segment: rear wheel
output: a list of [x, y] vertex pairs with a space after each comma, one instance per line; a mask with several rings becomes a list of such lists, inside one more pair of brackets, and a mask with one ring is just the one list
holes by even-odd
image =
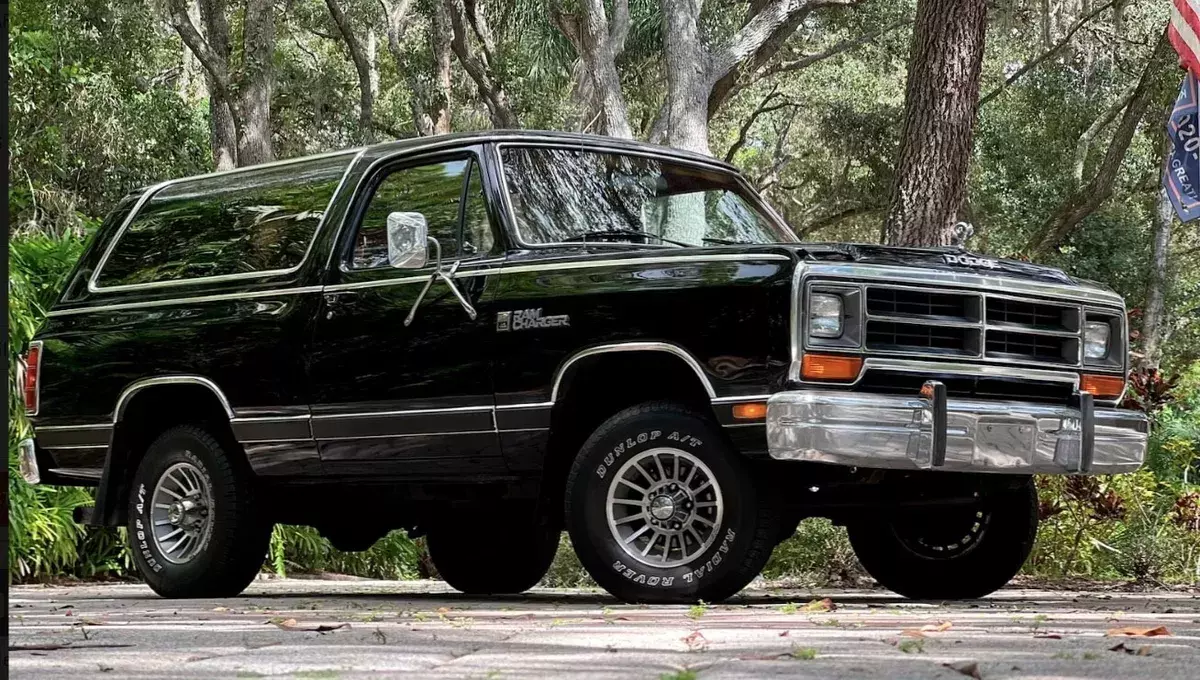
[[533, 517], [532, 513], [481, 512], [429, 528], [427, 543], [430, 559], [441, 577], [452, 587], [467, 594], [478, 595], [522, 593], [536, 585], [549, 569], [558, 548], [561, 531]]
[[711, 421], [682, 407], [667, 403], [653, 402], [626, 409], [602, 424], [583, 445], [568, 476], [565, 512], [571, 538], [581, 562], [596, 581], [617, 598], [629, 602], [666, 602], [719, 601], [734, 595], [756, 577], [771, 554], [777, 535], [775, 514], [744, 461]]
[[193, 425], [181, 425], [163, 432], [148, 448], [134, 476], [129, 513], [129, 535], [135, 564], [148, 585], [161, 596], [171, 598], [227, 597], [239, 594], [254, 578], [264, 561], [271, 527], [259, 517], [254, 501], [252, 473], [232, 455], [233, 444], [224, 443], [208, 429]]
[[849, 539], [863, 568], [883, 586], [903, 596], [915, 599], [968, 599], [982, 597], [1002, 587], [1018, 573], [1033, 547], [1038, 525], [1037, 495], [1033, 483], [1029, 481], [1015, 488], [990, 492], [971, 505], [953, 508], [903, 510], [874, 520], [857, 522], [848, 526]]

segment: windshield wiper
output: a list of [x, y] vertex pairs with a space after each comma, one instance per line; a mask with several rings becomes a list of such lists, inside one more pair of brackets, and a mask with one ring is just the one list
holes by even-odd
[[646, 239], [655, 239], [662, 243], [668, 243], [683, 247], [692, 247], [692, 245], [687, 243], [666, 238], [653, 234], [641, 231], [633, 230], [594, 230], [575, 235], [564, 239], [564, 242], [573, 242], [577, 241], [586, 243], [589, 238], [597, 238], [603, 240], [607, 237], [634, 237]]
[[751, 245], [750, 242], [731, 240], [708, 237], [701, 238], [703, 243], [714, 243], [724, 245]]

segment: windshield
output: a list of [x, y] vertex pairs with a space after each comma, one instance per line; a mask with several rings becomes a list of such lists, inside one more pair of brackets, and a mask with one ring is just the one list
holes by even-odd
[[530, 147], [503, 147], [501, 152], [506, 182], [520, 240], [529, 244], [574, 242], [627, 243], [673, 246], [697, 246], [718, 244], [794, 242], [794, 238], [756, 208], [756, 202], [734, 174], [648, 157], [573, 149]]

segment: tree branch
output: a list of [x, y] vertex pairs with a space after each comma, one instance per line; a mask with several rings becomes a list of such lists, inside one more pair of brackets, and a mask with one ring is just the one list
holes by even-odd
[[777, 29], [802, 11], [810, 11], [820, 7], [853, 5], [863, 0], [770, 0], [723, 46], [710, 52], [707, 67], [708, 80], [714, 84], [732, 72], [745, 62], [753, 57], [775, 34]]
[[1114, 4], [1114, 0], [1110, 0], [1079, 19], [1078, 19], [1058, 41], [1044, 52], [1023, 66], [1010, 76], [999, 86], [980, 98], [978, 106], [981, 107], [1004, 91], [1004, 90], [1047, 59], [1053, 56], [1069, 43], [1074, 34], [1089, 21], [1108, 9]]
[[349, 52], [357, 73], [360, 92], [360, 133], [364, 142], [369, 143], [373, 140], [373, 127], [372, 123], [374, 98], [371, 88], [371, 68], [362, 45], [354, 33], [350, 22], [337, 0], [324, 0]]
[[226, 64], [223, 58], [216, 54], [191, 21], [184, 0], [168, 0], [168, 9], [171, 23], [187, 46], [209, 74], [213, 88], [218, 96], [229, 104], [231, 108], [235, 106], [231, 93], [231, 85]]
[[1129, 92], [1123, 96], [1111, 106], [1086, 129], [1080, 136], [1077, 142], [1072, 173], [1074, 190], [1078, 190], [1084, 183], [1083, 177], [1087, 156], [1092, 143], [1097, 135], [1106, 127], [1128, 106], [1134, 95], [1134, 87]]
[[613, 0], [613, 17], [611, 21], [609, 38], [614, 59], [619, 58], [624, 51], [631, 24], [631, 19], [629, 7], [629, 0]]
[[1090, 215], [1111, 196], [1115, 180], [1137, 127], [1150, 103], [1154, 90], [1152, 83], [1162, 67], [1166, 66], [1168, 52], [1166, 36], [1164, 31], [1144, 68], [1131, 98], [1112, 137], [1105, 155], [1095, 175], [1087, 185], [1072, 193], [1046, 221], [1031, 241], [1026, 253], [1031, 260], [1041, 257], [1058, 245], [1085, 219]]
[[910, 25], [914, 22], [914, 18], [908, 18], [889, 25], [877, 31], [855, 38], [839, 42], [821, 52], [792, 60], [779, 62], [763, 70], [754, 79], [759, 80], [780, 73], [803, 69], [837, 55], [873, 41], [901, 27]]
[[[775, 86], [741, 126], [738, 137], [725, 154], [724, 158], [725, 162], [731, 162], [736, 155], [744, 146], [749, 132], [759, 117], [767, 113], [791, 106], [796, 105], [778, 92], [778, 86]], [[777, 98], [785, 98], [783, 102], [774, 104], [770, 103]]]

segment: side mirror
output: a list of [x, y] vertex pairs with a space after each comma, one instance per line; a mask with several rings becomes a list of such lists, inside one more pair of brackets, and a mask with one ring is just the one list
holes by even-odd
[[419, 268], [425, 266], [427, 261], [427, 251], [428, 229], [425, 216], [417, 212], [391, 212], [387, 218], [388, 263], [394, 268]]

